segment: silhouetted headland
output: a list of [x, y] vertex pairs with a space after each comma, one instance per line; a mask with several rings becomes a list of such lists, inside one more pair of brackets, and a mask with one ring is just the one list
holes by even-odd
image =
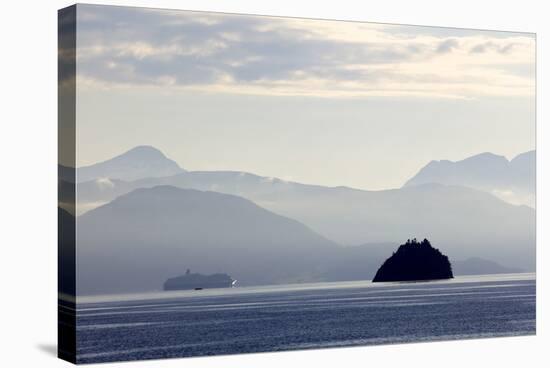
[[392, 256], [386, 260], [378, 270], [372, 282], [412, 281], [428, 280], [447, 279], [453, 278], [452, 268], [448, 258], [437, 249], [432, 247], [429, 241], [425, 239], [419, 243], [415, 238], [399, 246], [398, 250]]
[[191, 273], [189, 269], [188, 269], [185, 275], [180, 276], [168, 279], [164, 284], [164, 290], [191, 290], [193, 289], [198, 290], [210, 288], [225, 288], [235, 286], [236, 280], [232, 279], [229, 275], [220, 273], [209, 275], [204, 275], [197, 273]]

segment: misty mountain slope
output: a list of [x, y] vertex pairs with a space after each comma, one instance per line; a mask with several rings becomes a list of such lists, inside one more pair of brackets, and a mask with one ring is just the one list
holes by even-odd
[[412, 237], [427, 238], [434, 243], [444, 247], [451, 258], [458, 259], [477, 257], [493, 260], [506, 265], [532, 270], [535, 262], [535, 211], [529, 207], [511, 205], [502, 201], [487, 193], [463, 187], [434, 184], [428, 184], [395, 190], [371, 192], [339, 188], [335, 188], [329, 193], [300, 193], [299, 198], [291, 196], [284, 198], [255, 198], [257, 203], [277, 213], [297, 219], [321, 234], [343, 244], [356, 244], [361, 240], [373, 243], [382, 242], [393, 242]]
[[325, 191], [326, 187], [287, 182], [276, 178], [269, 178], [243, 172], [227, 171], [191, 171], [171, 176], [154, 178], [146, 178], [134, 181], [99, 179], [78, 183], [78, 202], [85, 211], [106, 203], [119, 196], [139, 188], [148, 188], [160, 185], [168, 185], [182, 188], [195, 189], [205, 191], [214, 191], [241, 196], [249, 199], [263, 197], [276, 196], [303, 190], [310, 192], [314, 190]]
[[476, 155], [463, 160], [454, 162], [446, 160], [432, 161], [425, 166], [412, 178], [406, 182], [404, 186], [408, 186], [431, 183], [465, 186], [489, 192], [512, 204], [524, 204], [535, 208], [535, 193], [536, 151], [531, 151], [520, 154], [509, 162], [505, 157], [487, 153]]
[[77, 168], [77, 182], [84, 182], [99, 179], [109, 179], [134, 180], [147, 177], [158, 177], [174, 175], [184, 171], [176, 162], [166, 157], [162, 152], [151, 146], [139, 146], [113, 158], [93, 165], [81, 167]]
[[225, 272], [237, 279], [241, 285], [278, 283], [316, 280], [320, 253], [337, 246], [298, 222], [272, 213], [243, 198], [219, 193], [188, 190], [167, 186], [160, 186], [148, 189], [138, 189], [79, 217], [78, 224], [78, 294], [86, 294], [159, 290], [166, 279], [182, 273], [187, 267], [202, 273]]
[[511, 181], [516, 187], [523, 188], [534, 192], [536, 184], [536, 151], [532, 150], [518, 155], [510, 161], [509, 167], [512, 173]]
[[514, 273], [519, 273], [523, 271], [523, 270], [519, 268], [509, 267], [504, 266], [492, 261], [476, 257], [472, 257], [464, 260], [454, 261], [452, 262], [453, 272], [457, 275], [468, 275], [491, 274]]
[[535, 247], [535, 211], [525, 206], [513, 206], [485, 192], [465, 187], [436, 184], [414, 185], [395, 190], [373, 191], [356, 190], [344, 187], [333, 188], [300, 184], [238, 172], [187, 172], [172, 177], [143, 179], [138, 181], [115, 184], [112, 188], [96, 191], [97, 184], [85, 183], [79, 186], [79, 202], [87, 192], [89, 200], [94, 201], [99, 199], [110, 200], [113, 196], [138, 187], [149, 187], [160, 184], [169, 184], [177, 187], [214, 191], [242, 196], [271, 211], [300, 221], [318, 233], [340, 244], [349, 245], [366, 243], [397, 242], [413, 237], [429, 239], [435, 243], [448, 245], [447, 253], [451, 258], [461, 259], [480, 257], [496, 261], [503, 264], [528, 270], [534, 269]]

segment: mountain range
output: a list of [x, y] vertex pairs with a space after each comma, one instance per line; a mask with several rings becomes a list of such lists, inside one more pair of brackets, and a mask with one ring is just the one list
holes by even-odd
[[519, 155], [509, 161], [504, 156], [500, 156], [490, 153], [483, 153], [455, 162], [446, 160], [436, 161], [431, 161], [414, 176], [405, 183], [404, 187], [429, 183], [434, 183], [463, 186], [488, 192], [507, 202], [514, 204], [524, 204], [534, 208], [535, 204], [536, 169], [536, 151], [532, 150]]
[[[343, 247], [319, 235], [299, 222], [270, 212], [241, 197], [214, 192], [175, 188], [171, 186], [158, 186], [153, 188], [137, 189], [83, 215], [78, 218], [77, 250], [77, 294], [84, 295], [136, 292], [159, 290], [164, 280], [191, 266], [206, 273], [227, 272], [243, 286], [253, 285], [371, 279], [380, 264], [396, 247], [390, 243], [368, 244], [351, 247]], [[496, 263], [477, 258], [456, 263], [458, 274], [504, 272], [512, 270]]]
[[139, 189], [119, 197], [108, 204], [95, 209], [79, 217], [77, 238], [78, 250], [77, 254], [78, 292], [82, 294], [132, 292], [159, 289], [164, 281], [169, 277], [191, 267], [207, 274], [222, 270], [238, 280], [241, 285], [282, 283], [314, 281], [320, 278], [314, 272], [319, 266], [323, 254], [335, 248], [336, 244], [318, 235], [299, 222], [270, 212], [243, 198], [225, 194], [164, 186], [158, 186], [153, 188]]
[[[172, 161], [151, 147], [140, 147], [138, 156], [132, 150], [86, 171], [88, 181], [80, 181], [83, 177], [78, 168], [78, 238], [80, 286], [88, 293], [103, 292], [93, 285], [104, 285], [110, 279], [124, 280], [123, 274], [129, 274], [133, 265], [145, 271], [134, 277], [136, 288], [122, 285], [109, 291], [116, 292], [159, 288], [158, 279], [147, 275], [154, 273], [162, 280], [189, 267], [207, 273], [236, 271], [241, 284], [362, 279], [369, 278], [395, 245], [411, 237], [427, 238], [457, 262], [458, 273], [503, 272], [510, 270], [535, 270], [535, 212], [532, 208], [510, 204], [487, 191], [470, 186], [434, 182], [444, 177], [431, 174], [434, 180], [420, 179], [435, 169], [422, 170], [402, 188], [378, 191], [359, 190], [346, 187], [327, 187], [289, 182], [242, 172], [220, 171], [185, 171]], [[149, 175], [147, 170], [135, 170], [140, 160], [157, 163], [153, 167], [169, 167], [177, 173], [161, 177], [162, 170], [153, 170], [154, 175]], [[94, 264], [105, 266], [114, 261], [123, 263], [111, 267], [112, 273], [94, 271]], [[512, 161], [517, 168], [522, 161], [529, 162], [529, 153]], [[256, 228], [254, 217], [264, 219], [264, 227]], [[110, 170], [119, 172], [117, 179], [105, 176]], [[128, 254], [129, 263], [122, 262], [124, 254]], [[257, 258], [262, 267], [252, 266]], [[198, 213], [191, 203], [203, 209]]]
[[105, 179], [135, 180], [146, 177], [158, 177], [174, 175], [185, 171], [174, 161], [166, 157], [162, 152], [155, 148], [150, 146], [137, 146], [129, 151], [105, 161], [91, 165], [78, 168], [76, 177], [78, 182], [85, 182], [90, 180]]

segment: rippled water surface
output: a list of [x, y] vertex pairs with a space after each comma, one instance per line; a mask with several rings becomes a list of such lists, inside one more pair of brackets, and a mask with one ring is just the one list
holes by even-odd
[[79, 298], [77, 312], [77, 360], [81, 363], [258, 352], [327, 347], [365, 345], [535, 334], [535, 274], [500, 275], [460, 277], [447, 281], [412, 283], [388, 283], [374, 284], [369, 281], [291, 285], [192, 291], [168, 292], [113, 296]]

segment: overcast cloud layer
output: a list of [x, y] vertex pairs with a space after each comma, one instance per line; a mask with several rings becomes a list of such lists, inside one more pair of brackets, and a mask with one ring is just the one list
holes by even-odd
[[119, 86], [169, 86], [194, 90], [269, 95], [358, 96], [435, 96], [451, 98], [470, 98], [480, 95], [505, 96], [532, 95], [534, 91], [534, 56], [535, 40], [533, 35], [502, 32], [492, 32], [422, 27], [255, 16], [86, 5], [78, 7], [78, 73], [80, 85]]

